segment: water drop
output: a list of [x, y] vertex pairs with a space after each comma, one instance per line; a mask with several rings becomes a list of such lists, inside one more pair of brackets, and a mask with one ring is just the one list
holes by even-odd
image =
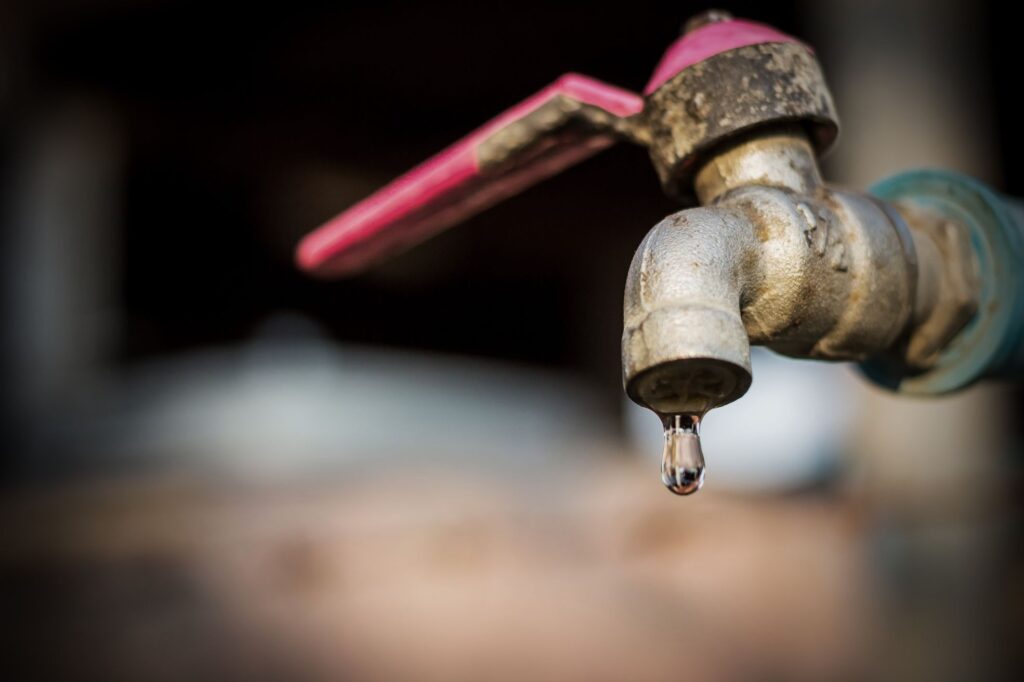
[[705, 464], [698, 431], [701, 416], [693, 414], [674, 414], [662, 416], [665, 429], [665, 444], [662, 465], [662, 481], [669, 490], [678, 495], [689, 495], [699, 490], [704, 482]]

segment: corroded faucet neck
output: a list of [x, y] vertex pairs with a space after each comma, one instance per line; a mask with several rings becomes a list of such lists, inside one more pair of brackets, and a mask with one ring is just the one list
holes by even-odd
[[773, 131], [760, 131], [740, 138], [709, 159], [698, 171], [695, 177], [695, 192], [701, 205], [710, 205], [732, 190], [743, 187], [757, 186], [788, 190], [798, 195], [812, 195], [823, 183], [817, 165], [814, 150], [801, 128], [786, 127]]

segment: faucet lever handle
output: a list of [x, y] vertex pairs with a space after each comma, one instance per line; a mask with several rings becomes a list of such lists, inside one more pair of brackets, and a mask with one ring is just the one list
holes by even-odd
[[296, 259], [302, 269], [321, 276], [339, 276], [354, 273], [389, 255], [402, 251], [581, 161], [625, 138], [642, 143], [644, 132], [638, 120], [644, 101], [638, 94], [571, 72], [372, 194], [306, 236], [297, 248]]

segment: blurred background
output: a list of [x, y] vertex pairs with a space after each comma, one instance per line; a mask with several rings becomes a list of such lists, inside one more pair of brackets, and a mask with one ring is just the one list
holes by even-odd
[[[687, 17], [707, 7], [697, 2], [565, 3], [205, 3], [162, 0], [8, 0], [0, 6], [0, 277], [0, 362], [0, 676], [6, 679], [165, 680], [519, 680], [998, 680], [1024, 674], [1024, 553], [1022, 549], [1022, 391], [990, 384], [942, 400], [897, 399], [861, 381], [854, 368], [754, 354], [754, 387], [744, 400], [710, 414], [702, 428], [709, 480], [699, 496], [675, 499], [659, 483], [660, 423], [625, 400], [620, 381], [621, 297], [629, 260], [647, 229], [678, 207], [662, 195], [644, 149], [617, 147], [355, 280], [311, 281], [291, 265], [299, 236], [570, 69], [638, 91]], [[817, 47], [844, 123], [839, 148], [825, 163], [829, 179], [860, 188], [908, 167], [939, 166], [970, 173], [1013, 195], [1024, 196], [1016, 27], [1003, 3], [956, 0], [732, 2], [733, 14], [771, 23]]]

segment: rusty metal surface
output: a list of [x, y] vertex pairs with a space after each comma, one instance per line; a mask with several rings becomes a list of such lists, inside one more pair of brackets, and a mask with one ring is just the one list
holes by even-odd
[[750, 186], [759, 186], [789, 189], [800, 194], [810, 194], [823, 184], [813, 149], [798, 125], [790, 125], [764, 129], [738, 136], [732, 144], [724, 147], [695, 173], [694, 190], [700, 205], [709, 205], [732, 190]]
[[624, 384], [631, 399], [660, 413], [700, 413], [739, 398], [750, 385], [749, 341], [738, 305], [754, 269], [743, 265], [756, 265], [757, 240], [746, 216], [737, 205], [711, 208], [696, 208], [669, 216], [647, 234], [632, 262], [626, 282], [622, 352]]
[[792, 43], [769, 43], [744, 47], [724, 52], [682, 71], [646, 98], [644, 114], [651, 138], [650, 149], [651, 157], [666, 192], [673, 196], [685, 199], [692, 197], [691, 182], [700, 165], [724, 142], [738, 134], [761, 126], [797, 123], [804, 125], [817, 151], [822, 154], [832, 145], [838, 134], [838, 118], [817, 59], [804, 46]]
[[481, 141], [476, 152], [481, 174], [486, 175], [495, 172], [507, 172], [507, 165], [511, 162], [520, 165], [558, 145], [575, 146], [583, 144], [600, 147], [609, 145], [620, 138], [642, 143], [646, 138], [646, 131], [639, 123], [638, 116], [622, 117], [596, 106], [589, 105], [566, 96], [557, 96], [536, 110], [508, 124]]
[[922, 272], [915, 309], [914, 329], [899, 352], [907, 366], [916, 370], [926, 369], [935, 365], [941, 352], [953, 338], [974, 316], [978, 309], [981, 285], [967, 227], [949, 218], [918, 206], [902, 203], [894, 206], [911, 227], [916, 251]]
[[[862, 194], [831, 189], [821, 182], [810, 142], [796, 129], [749, 137], [707, 163], [698, 174], [698, 194], [709, 206], [678, 212], [657, 225], [640, 245], [628, 275], [624, 305], [623, 372], [627, 393], [636, 401], [659, 412], [702, 412], [740, 397], [750, 382], [749, 345], [758, 343], [786, 355], [827, 360], [860, 360], [892, 348], [911, 328], [920, 284], [912, 234], [900, 216], [881, 202]], [[929, 298], [935, 282], [925, 282]]]
[[933, 292], [921, 294], [915, 316], [915, 333], [903, 344], [861, 366], [874, 382], [902, 393], [935, 395], [961, 389], [985, 377], [1004, 378], [1020, 377], [1024, 364], [1024, 278], [1020, 273], [1022, 245], [1021, 219], [1015, 204], [974, 179], [945, 170], [910, 171], [887, 179], [873, 187], [871, 192], [893, 203], [914, 229], [915, 241], [924, 268], [930, 271]]

